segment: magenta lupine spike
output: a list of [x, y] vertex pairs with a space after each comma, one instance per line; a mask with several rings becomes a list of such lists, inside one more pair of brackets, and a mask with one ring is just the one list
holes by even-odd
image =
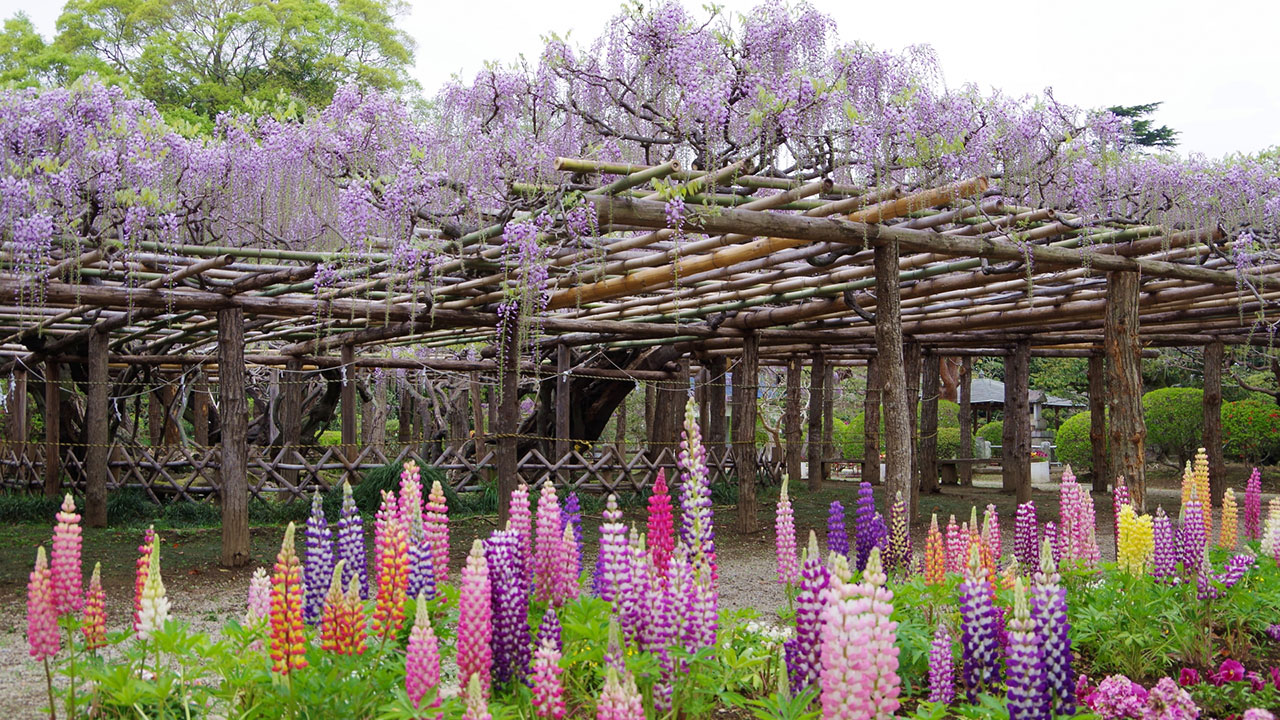
[[870, 482], [862, 481], [859, 487], [856, 512], [855, 545], [857, 554], [855, 563], [853, 557], [849, 558], [855, 569], [860, 570], [864, 568], [872, 548], [876, 545], [875, 511], [874, 491]]
[[1170, 519], [1165, 513], [1162, 507], [1158, 507], [1152, 524], [1153, 538], [1153, 558], [1151, 575], [1161, 582], [1176, 582], [1178, 554], [1174, 531]]
[[1069, 633], [1070, 627], [1067, 615], [1066, 589], [1059, 586], [1058, 562], [1052, 556], [1053, 548], [1047, 539], [1042, 545], [1039, 569], [1035, 574], [1031, 600], [1031, 614], [1037, 636], [1042, 645], [1042, 659], [1044, 664], [1046, 686], [1053, 703], [1054, 713], [1062, 716], [1074, 714], [1076, 707], [1076, 681], [1073, 665], [1073, 655]]
[[664, 469], [659, 469], [653, 484], [648, 502], [647, 529], [647, 540], [655, 566], [662, 575], [666, 575], [675, 543], [672, 505]]
[[491, 647], [492, 637], [492, 611], [491, 598], [492, 588], [482, 543], [477, 539], [473, 544], [462, 573], [459, 592], [459, 618], [457, 632], [457, 661], [460, 677], [478, 677], [480, 691], [484, 697], [488, 696], [493, 659]]
[[1080, 494], [1077, 492], [1080, 488], [1074, 475], [1068, 465], [1063, 470], [1060, 482], [1060, 513], [1057, 537], [1057, 554], [1062, 562], [1077, 560], [1077, 551], [1075, 547], [1077, 536], [1076, 526], [1082, 512]]
[[888, 561], [887, 565], [890, 572], [905, 575], [911, 574], [913, 553], [907, 518], [907, 511], [905, 502], [900, 492], [895, 494], [895, 501], [890, 505], [889, 517], [888, 551], [886, 557]]
[[1244, 503], [1244, 526], [1247, 538], [1251, 540], [1260, 540], [1262, 536], [1261, 491], [1261, 478], [1259, 469], [1255, 466], [1247, 482]]
[[1096, 533], [1096, 519], [1094, 502], [1092, 496], [1088, 490], [1082, 486], [1078, 486], [1081, 497], [1080, 503], [1081, 513], [1079, 521], [1076, 525], [1076, 540], [1075, 544], [1078, 549], [1078, 559], [1087, 567], [1095, 567], [1100, 560], [1100, 553]]
[[706, 450], [702, 442], [697, 419], [699, 410], [691, 397], [687, 402], [680, 451], [677, 460], [677, 465], [681, 471], [682, 495], [682, 523], [681, 540], [691, 552], [691, 564], [696, 567], [701, 563], [709, 567], [713, 580], [718, 578], [718, 572], [714, 539], [714, 519], [711, 499], [710, 476], [706, 463]]
[[566, 710], [560, 677], [564, 671], [560, 664], [561, 653], [554, 641], [547, 639], [540, 642], [533, 656], [531, 681], [532, 689], [532, 701], [535, 717], [553, 720], [560, 720], [564, 717]]
[[644, 720], [645, 716], [642, 698], [638, 691], [632, 674], [625, 670], [621, 672], [610, 666], [606, 672], [606, 679], [597, 706], [596, 720]]
[[363, 528], [363, 520], [354, 501], [350, 484], [344, 481], [343, 486], [343, 498], [337, 536], [337, 558], [344, 562], [342, 582], [344, 586], [348, 585], [353, 577], [357, 577], [362, 599], [368, 599], [367, 559]]
[[537, 599], [542, 602], [552, 602], [556, 600], [554, 593], [555, 576], [559, 571], [556, 565], [563, 536], [559, 504], [554, 486], [549, 482], [545, 482], [542, 487], [538, 503], [535, 527], [535, 543], [533, 563], [533, 576]]
[[425, 506], [424, 515], [424, 531], [434, 556], [434, 576], [437, 582], [447, 582], [449, 578], [449, 543], [448, 510], [443, 488], [439, 480], [435, 480]]
[[305, 554], [303, 574], [305, 592], [304, 613], [304, 621], [312, 625], [319, 623], [326, 593], [329, 589], [332, 581], [335, 564], [332, 537], [322, 506], [322, 499], [317, 491], [313, 491], [311, 513], [305, 525]]
[[997, 566], [1001, 565], [1003, 555], [1002, 546], [1002, 535], [999, 518], [998, 511], [994, 504], [987, 504], [985, 511], [981, 535], [984, 542], [992, 555], [992, 562]]
[[845, 511], [840, 501], [836, 500], [830, 504], [828, 519], [827, 542], [828, 551], [847, 557], [849, 553], [849, 541], [846, 524]]
[[509, 506], [509, 517], [506, 529], [516, 532], [519, 537], [520, 551], [524, 559], [523, 581], [527, 586], [532, 587], [533, 577], [533, 523], [527, 483], [520, 482], [516, 489], [512, 491]]
[[1060, 552], [1061, 546], [1058, 541], [1057, 525], [1052, 521], [1046, 521], [1044, 528], [1044, 532], [1041, 540], [1051, 545], [1054, 562], [1059, 564], [1063, 561]]
[[529, 592], [523, 581], [524, 558], [521, 552], [519, 536], [513, 530], [493, 531], [484, 547], [491, 591], [492, 628], [491, 632], [492, 672], [494, 683], [504, 685], [513, 681], [523, 682], [529, 670], [531, 640], [528, 622]]
[[1013, 617], [1009, 624], [1007, 699], [1010, 720], [1049, 720], [1051, 702], [1046, 681], [1046, 672], [1042, 649], [1042, 643], [1029, 610], [1026, 594], [1021, 577], [1015, 579], [1015, 600]]
[[940, 622], [936, 628], [929, 656], [929, 669], [928, 673], [929, 687], [928, 702], [948, 705], [955, 701], [955, 676], [953, 660], [953, 640], [945, 624]]
[[[428, 692], [438, 691], [440, 683], [440, 658], [437, 639], [431, 624], [425, 595], [418, 595], [417, 600], [417, 609], [414, 625], [410, 633], [406, 653], [406, 667], [405, 684], [407, 694], [415, 709], [422, 709], [422, 702]], [[441, 704], [441, 698], [437, 695], [430, 704], [430, 708], [438, 708]], [[443, 716], [442, 712], [422, 716], [435, 720], [441, 720]]]
[[893, 716], [899, 706], [900, 679], [897, 673], [899, 649], [896, 645], [896, 622], [891, 620], [893, 593], [884, 585], [888, 578], [884, 573], [878, 548], [873, 548], [868, 558], [862, 581], [856, 584], [833, 580], [829, 590], [829, 601], [823, 613], [820, 683], [820, 699], [824, 720], [884, 720]]
[[964, 578], [958, 588], [962, 621], [962, 644], [964, 659], [963, 665], [965, 686], [971, 702], [975, 700], [978, 693], [999, 684], [1001, 680], [1001, 665], [999, 631], [1001, 610], [993, 604], [994, 591], [990, 584], [987, 574], [980, 561], [978, 546], [970, 548], [970, 558], [967, 564]]
[[1040, 538], [1035, 505], [1033, 501], [1029, 501], [1018, 506], [1015, 521], [1014, 556], [1023, 573], [1030, 573], [1038, 565]]
[[408, 532], [411, 546], [417, 544], [424, 538], [423, 503], [423, 495], [420, 471], [415, 461], [409, 460], [404, 463], [401, 475], [401, 483], [398, 497], [401, 522]]
[[799, 579], [799, 562], [797, 557], [794, 518], [791, 502], [788, 496], [787, 488], [788, 480], [783, 478], [779, 499], [776, 506], [775, 521], [775, 541], [777, 578], [780, 585], [794, 585]]
[[581, 563], [572, 526], [567, 525], [563, 528], [556, 569], [553, 585], [553, 595], [559, 605], [579, 597], [579, 580], [581, 572]]
[[617, 597], [619, 585], [628, 563], [626, 526], [622, 522], [622, 513], [617, 504], [616, 497], [611, 493], [607, 499], [600, 529], [600, 548], [598, 556], [595, 583], [596, 594], [605, 601], [612, 601]]
[[1124, 477], [1120, 476], [1117, 480], [1113, 489], [1114, 535], [1113, 541], [1118, 553], [1120, 545], [1119, 541], [1120, 515], [1122, 508], [1126, 505], [1132, 504], [1129, 490], [1125, 484]]
[[1184, 507], [1184, 516], [1177, 535], [1177, 545], [1178, 559], [1181, 566], [1181, 575], [1185, 578], [1191, 578], [1198, 572], [1205, 557], [1205, 548], [1207, 540], [1207, 531], [1201, 504], [1194, 492]]
[[945, 538], [946, 560], [946, 572], [951, 573], [958, 573], [963, 572], [965, 552], [967, 545], [968, 532], [962, 532], [960, 527], [956, 523], [956, 519], [953, 513], [950, 518], [946, 527]]
[[822, 612], [826, 599], [825, 595], [830, 581], [830, 575], [822, 559], [815, 534], [811, 531], [808, 546], [802, 567], [798, 593], [795, 602], [796, 634], [784, 642], [784, 655], [792, 690], [798, 692], [817, 683], [821, 667], [821, 650], [823, 619]]
[[27, 633], [29, 656], [38, 661], [43, 661], [56, 655], [60, 649], [60, 640], [52, 587], [52, 573], [49, 567], [44, 548], [40, 546], [37, 550], [37, 555], [34, 568], [29, 577], [27, 611]]
[[82, 590], [82, 562], [81, 557], [82, 539], [80, 522], [81, 516], [75, 512], [75, 503], [70, 493], [67, 493], [57, 515], [53, 536], [51, 561], [52, 597], [55, 611], [58, 615], [81, 611], [84, 601]]

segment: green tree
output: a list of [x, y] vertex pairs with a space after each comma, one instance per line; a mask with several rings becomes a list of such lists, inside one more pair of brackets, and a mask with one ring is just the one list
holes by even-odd
[[1156, 102], [1129, 106], [1114, 106], [1107, 109], [1127, 123], [1132, 144], [1143, 147], [1170, 149], [1178, 144], [1177, 138], [1178, 132], [1165, 125], [1156, 127], [1153, 120], [1146, 118], [1159, 108], [1162, 102]]

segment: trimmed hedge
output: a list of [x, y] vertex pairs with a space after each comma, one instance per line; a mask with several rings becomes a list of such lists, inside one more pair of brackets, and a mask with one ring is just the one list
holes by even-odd
[[1225, 455], [1234, 459], [1257, 463], [1280, 459], [1280, 405], [1252, 400], [1243, 400], [1224, 404], [1222, 408], [1222, 432]]
[[[837, 418], [833, 428], [833, 441], [845, 459], [859, 459], [863, 457], [864, 444], [865, 414], [861, 412], [846, 424]], [[945, 400], [940, 400], [938, 410], [938, 428], [956, 428], [958, 441], [959, 413], [959, 404]], [[884, 450], [884, 418], [883, 409], [880, 416], [881, 440], [881, 450]], [[917, 422], [923, 406], [917, 405]]]
[[1003, 425], [1002, 421], [994, 421], [983, 425], [976, 430], [976, 436], [986, 440], [993, 445], [1002, 445], [1003, 441]]
[[1085, 411], [1072, 416], [1060, 425], [1055, 438], [1055, 452], [1057, 460], [1071, 466], [1076, 473], [1092, 472], [1092, 444], [1090, 436], [1091, 412]]
[[1147, 449], [1162, 457], [1175, 460], [1180, 467], [1193, 457], [1202, 443], [1203, 431], [1203, 391], [1195, 388], [1164, 388], [1146, 393], [1142, 399], [1142, 409], [1147, 431], [1146, 440]]

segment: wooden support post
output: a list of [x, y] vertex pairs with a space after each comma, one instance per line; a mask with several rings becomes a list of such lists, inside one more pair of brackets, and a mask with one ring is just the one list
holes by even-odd
[[518, 446], [519, 404], [519, 362], [520, 358], [519, 333], [513, 326], [505, 333], [500, 350], [504, 356], [501, 366], [497, 421], [493, 430], [498, 437], [496, 462], [498, 478], [499, 527], [505, 527], [509, 514], [510, 497], [520, 484], [518, 468]]
[[758, 506], [756, 495], [756, 466], [757, 462], [755, 440], [757, 401], [757, 384], [759, 337], [753, 332], [745, 336], [741, 358], [733, 376], [733, 453], [735, 469], [739, 483], [739, 498], [737, 510], [737, 529], [743, 533], [751, 533], [759, 529]]
[[342, 384], [340, 389], [342, 458], [347, 467], [348, 480], [353, 486], [360, 481], [359, 473], [353, 467], [358, 454], [357, 415], [356, 369], [354, 365], [354, 348], [350, 345], [341, 346]]
[[913, 507], [917, 506], [921, 481], [919, 414], [920, 388], [922, 359], [921, 346], [914, 342], [907, 342], [904, 346], [904, 369], [906, 385], [906, 395], [908, 406], [908, 418], [910, 438], [910, 462], [911, 496], [909, 502]]
[[475, 436], [475, 456], [477, 460], [482, 459], [484, 455], [485, 433], [485, 420], [483, 392], [477, 373], [472, 371], [469, 382], [469, 392], [473, 418], [473, 428]]
[[907, 502], [908, 523], [916, 516], [917, 506], [909, 500], [913, 497], [911, 470], [911, 435], [906, 374], [904, 366], [899, 274], [899, 249], [896, 242], [889, 242], [874, 248], [874, 264], [876, 279], [876, 296], [875, 337], [882, 391], [886, 453], [885, 470], [886, 500], [900, 497]]
[[198, 447], [203, 449], [209, 447], [209, 385], [205, 372], [199, 372], [193, 385], [192, 396], [193, 428], [193, 441]]
[[240, 307], [219, 309], [217, 317], [218, 328], [221, 440], [221, 518], [222, 530], [221, 565], [229, 567], [239, 567], [251, 562], [248, 511], [247, 453], [248, 408], [245, 395], [246, 378], [244, 356], [244, 313]]
[[1005, 358], [1005, 400], [1004, 404], [1002, 468], [1004, 490], [1015, 492], [1019, 504], [1028, 502], [1031, 498], [1030, 456], [1031, 448], [1031, 418], [1029, 398], [1029, 377], [1030, 343], [1026, 339], [1015, 342], [1014, 352]]
[[27, 387], [28, 373], [25, 367], [18, 366], [13, 369], [11, 390], [9, 402], [9, 438], [15, 453], [20, 456], [26, 456], [29, 433], [27, 412], [28, 406]]
[[[300, 452], [302, 416], [302, 410], [305, 376], [302, 372], [302, 361], [297, 358], [290, 358], [281, 377], [282, 388], [281, 425], [280, 443], [284, 451], [284, 456], [289, 464], [295, 464], [299, 458], [294, 455]], [[283, 473], [286, 481], [296, 485], [299, 477], [299, 470], [286, 469]]]
[[154, 376], [154, 383], [148, 395], [148, 433], [151, 446], [158, 447], [164, 444], [165, 411], [164, 384], [157, 371]]
[[[402, 448], [411, 444], [413, 440], [412, 426], [413, 422], [413, 403], [411, 394], [405, 386], [409, 382], [407, 374], [397, 387], [397, 413], [398, 421], [397, 442]], [[468, 400], [474, 400], [474, 389], [468, 385]], [[478, 410], [477, 404], [472, 410]], [[476, 436], [478, 440], [479, 433], [477, 431]]]
[[84, 438], [86, 443], [85, 462], [85, 475], [86, 479], [84, 520], [87, 527], [105, 528], [107, 523], [106, 503], [107, 495], [109, 447], [108, 391], [109, 379], [107, 362], [109, 351], [108, 342], [110, 334], [92, 329], [89, 334], [87, 356], [87, 389]]
[[44, 497], [55, 498], [61, 493], [60, 414], [61, 396], [59, 384], [60, 366], [56, 361], [49, 360], [45, 362], [44, 387], [45, 463], [43, 485]]
[[826, 370], [825, 357], [820, 353], [815, 353], [811, 359], [810, 374], [810, 391], [807, 424], [807, 460], [808, 464], [807, 477], [808, 488], [813, 491], [821, 490], [822, 480], [822, 461], [824, 456], [822, 451], [823, 423]]
[[1141, 406], [1142, 389], [1141, 362], [1141, 349], [1139, 341], [1139, 309], [1140, 279], [1136, 272], [1115, 271], [1108, 274], [1104, 334], [1107, 357], [1110, 473], [1124, 477], [1136, 511], [1145, 512], [1145, 484], [1144, 461], [1146, 428]]
[[1224, 351], [1224, 346], [1220, 341], [1205, 345], [1203, 360], [1204, 364], [1203, 425], [1203, 445], [1208, 456], [1210, 499], [1201, 501], [1220, 505], [1226, 488], [1225, 475], [1225, 466], [1222, 449], [1222, 427], [1221, 418], [1222, 390], [1221, 386]]
[[708, 392], [709, 424], [703, 428], [709, 453], [719, 458], [725, 457], [726, 423], [726, 410], [725, 406], [727, 374], [727, 359], [723, 356], [712, 356], [707, 362], [708, 376]]
[[880, 363], [878, 356], [873, 356], [868, 360], [866, 374], [866, 392], [864, 398], [864, 447], [862, 463], [862, 479], [873, 484], [878, 484], [882, 479], [880, 475], [880, 420], [881, 392]]
[[787, 361], [786, 394], [784, 417], [784, 432], [786, 445], [785, 454], [786, 475], [790, 482], [798, 484], [801, 476], [801, 465], [803, 458], [803, 435], [801, 401], [801, 388], [803, 364], [801, 357], [793, 356]]
[[1090, 417], [1091, 465], [1092, 475], [1092, 488], [1094, 492], [1105, 493], [1112, 478], [1109, 471], [1109, 459], [1107, 449], [1106, 394], [1106, 358], [1100, 354], [1089, 357], [1088, 363], [1088, 397]]
[[652, 458], [657, 456], [652, 444], [655, 439], [656, 390], [654, 382], [644, 382], [644, 419], [645, 439], [648, 444], [647, 451]]
[[627, 442], [628, 414], [625, 400], [614, 410], [615, 430], [615, 448], [620, 461], [625, 461], [626, 448]]
[[650, 458], [661, 459], [662, 464], [674, 466], [679, 450], [679, 440], [685, 399], [687, 395], [687, 379], [682, 383], [678, 379], [657, 381], [649, 386], [653, 387], [653, 410], [651, 420], [649, 443]]
[[[564, 462], [569, 455], [571, 447], [570, 436], [571, 424], [570, 419], [571, 405], [569, 369], [571, 369], [571, 350], [568, 344], [559, 344], [557, 348], [557, 374], [555, 382], [555, 414], [556, 462]], [[569, 474], [562, 471], [556, 475], [560, 483], [567, 483]]]
[[833, 436], [834, 432], [835, 364], [827, 363], [824, 369], [823, 392], [824, 399], [823, 412], [822, 441], [822, 457], [823, 461], [820, 465], [822, 482], [830, 480], [830, 461], [835, 457]]
[[[972, 392], [972, 357], [966, 355], [961, 362], [959, 382], [959, 429], [960, 439], [959, 458], [963, 460], [973, 458], [974, 435], [973, 431], [974, 427], [971, 402]], [[971, 487], [973, 479], [973, 464], [966, 462], [961, 462], [958, 466], [958, 476], [962, 486]]]
[[938, 448], [938, 412], [941, 366], [941, 357], [935, 352], [930, 352], [923, 358], [923, 383], [919, 449], [921, 486], [920, 492], [934, 494], [939, 492]]

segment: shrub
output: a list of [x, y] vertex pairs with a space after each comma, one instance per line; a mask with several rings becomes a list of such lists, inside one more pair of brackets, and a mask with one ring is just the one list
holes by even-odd
[[[833, 428], [833, 441], [842, 454], [844, 459], [862, 459], [864, 447], [865, 413], [860, 413], [847, 423], [836, 422]], [[959, 404], [945, 400], [940, 400], [938, 410], [938, 428], [956, 428], [958, 437], [959, 417]], [[880, 419], [880, 451], [884, 450], [884, 416], [882, 408]], [[917, 405], [917, 422], [923, 406]]]
[[1222, 408], [1222, 434], [1225, 454], [1234, 459], [1252, 462], [1261, 462], [1280, 458], [1280, 407], [1273, 403], [1265, 403], [1254, 400], [1244, 400], [1225, 404]]
[[947, 427], [943, 427], [938, 429], [937, 438], [937, 455], [938, 459], [950, 459], [959, 457], [960, 443], [960, 433], [959, 428]]
[[1092, 443], [1090, 435], [1091, 414], [1086, 411], [1072, 416], [1062, 423], [1057, 432], [1055, 440], [1056, 459], [1071, 466], [1076, 473], [1092, 472]]
[[1175, 460], [1180, 467], [1193, 457], [1202, 440], [1203, 432], [1203, 391], [1195, 388], [1164, 388], [1147, 393], [1142, 399], [1143, 416], [1147, 431], [1146, 442], [1148, 449], [1162, 457]]
[[993, 445], [1001, 445], [1003, 441], [1003, 425], [1002, 421], [993, 421], [982, 426], [976, 431], [976, 436], [986, 440]]

